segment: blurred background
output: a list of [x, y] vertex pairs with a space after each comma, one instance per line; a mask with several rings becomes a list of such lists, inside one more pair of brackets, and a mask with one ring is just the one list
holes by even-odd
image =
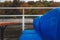
[[[18, 40], [18, 37], [21, 35], [22, 32], [25, 29], [25, 30], [32, 30], [32, 29], [35, 29], [33, 28], [33, 24], [32, 23], [33, 23], [33, 19], [36, 18], [38, 15], [42, 15], [45, 14], [45, 12], [46, 12], [52, 9], [34, 9], [32, 8], [32, 9], [23, 9], [24, 7], [26, 8], [26, 7], [60, 7], [60, 0], [0, 0], [0, 8], [2, 7], [22, 7], [22, 9], [0, 9], [0, 22], [18, 22], [19, 24], [15, 24], [13, 25], [13, 24], [12, 25], [9, 25], [6, 28], [4, 32], [4, 40]], [[17, 15], [17, 16], [9, 16], [9, 15]], [[8, 15], [8, 16], [2, 16], [2, 15]], [[18, 16], [18, 15], [20, 15]], [[1, 40], [1, 39], [0, 40]]]

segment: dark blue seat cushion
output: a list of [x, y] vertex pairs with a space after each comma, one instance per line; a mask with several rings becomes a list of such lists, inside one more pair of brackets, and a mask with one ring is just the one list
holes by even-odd
[[24, 30], [20, 36], [19, 36], [18, 40], [41, 40], [41, 37], [37, 34], [35, 30]]

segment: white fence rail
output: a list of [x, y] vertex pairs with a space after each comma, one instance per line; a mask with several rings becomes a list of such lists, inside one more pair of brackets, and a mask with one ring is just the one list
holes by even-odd
[[60, 7], [0, 7], [0, 9], [51, 9], [60, 8]]

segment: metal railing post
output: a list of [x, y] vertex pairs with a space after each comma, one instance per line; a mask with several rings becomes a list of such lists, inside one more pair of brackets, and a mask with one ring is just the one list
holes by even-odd
[[23, 10], [23, 14], [22, 18], [23, 16], [22, 21], [22, 29], [24, 32], [25, 26], [25, 24], [24, 19], [25, 21], [24, 16], [24, 8]]

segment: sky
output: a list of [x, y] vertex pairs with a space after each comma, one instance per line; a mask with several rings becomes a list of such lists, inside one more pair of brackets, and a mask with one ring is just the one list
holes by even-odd
[[[38, 0], [24, 0], [25, 2], [32, 1], [40, 1]], [[6, 0], [0, 0], [0, 2], [4, 2]], [[60, 0], [55, 0], [53, 1], [60, 2]], [[50, 1], [52, 0], [48, 0], [46, 1]], [[10, 0], [8, 0], [8, 1], [9, 1]], [[11, 1], [12, 1], [13, 0], [11, 0]]]

